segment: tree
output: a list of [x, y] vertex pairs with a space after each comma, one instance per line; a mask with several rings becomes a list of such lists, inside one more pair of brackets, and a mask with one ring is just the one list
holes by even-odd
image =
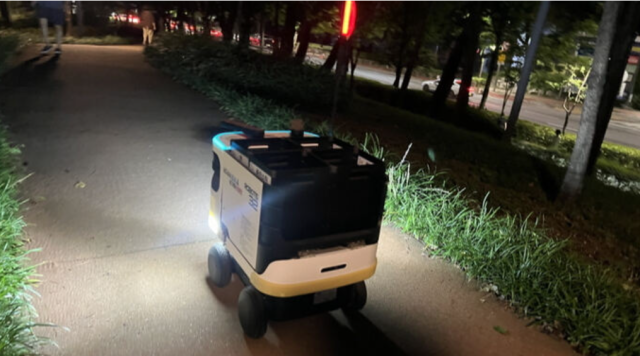
[[335, 65], [336, 63], [339, 50], [339, 48], [341, 45], [341, 41], [335, 41], [335, 42], [324, 64], [323, 63], [322, 69], [331, 71]]
[[297, 63], [302, 63], [306, 57], [311, 38], [312, 32], [320, 22], [329, 22], [333, 20], [336, 13], [337, 8], [335, 3], [331, 2], [314, 1], [312, 2], [305, 2], [301, 3], [301, 22], [298, 34], [298, 41], [299, 45], [294, 57]]
[[534, 3], [493, 2], [488, 7], [488, 21], [490, 25], [491, 36], [494, 40], [493, 47], [489, 60], [489, 67], [481, 101], [479, 105], [479, 109], [484, 109], [496, 71], [498, 67], [498, 61], [501, 50], [505, 55], [507, 51], [502, 47], [505, 42], [510, 43], [511, 55], [514, 55], [521, 50], [518, 45], [518, 36], [522, 33], [529, 31], [528, 25], [532, 20], [533, 7]]
[[9, 2], [7, 1], [0, 1], [0, 14], [6, 26], [10, 27], [12, 24], [9, 6]]
[[570, 116], [577, 104], [582, 102], [585, 97], [586, 83], [590, 73], [590, 69], [585, 66], [570, 66], [568, 70], [570, 74], [568, 78], [562, 82], [562, 86], [567, 91], [563, 103], [563, 108], [565, 112], [565, 118], [562, 130], [562, 135], [564, 135], [567, 127]]
[[548, 1], [543, 1], [540, 5], [534, 26], [532, 31], [531, 42], [528, 46], [524, 64], [520, 76], [513, 104], [509, 116], [505, 138], [508, 139], [515, 133], [515, 126], [518, 119], [523, 100], [525, 95], [531, 71], [535, 62], [536, 53], [539, 42], [542, 35], [542, 31], [550, 5]]
[[627, 62], [634, 40], [640, 28], [640, 4], [636, 2], [622, 2], [618, 17], [614, 44], [609, 55], [610, 59], [604, 91], [604, 96], [598, 112], [598, 117], [596, 125], [596, 130], [589, 158], [587, 170], [589, 174], [593, 173], [610, 119], [615, 102], [617, 93], [620, 87]]
[[596, 122], [601, 101], [604, 91], [609, 56], [614, 40], [616, 23], [620, 6], [620, 2], [605, 2], [604, 11], [600, 22], [592, 67], [580, 122], [577, 138], [570, 160], [569, 165], [560, 190], [560, 196], [563, 200], [576, 198], [582, 190], [587, 169], [588, 162], [596, 128]]
[[274, 55], [280, 57], [290, 57], [292, 54], [294, 46], [294, 38], [296, 30], [296, 25], [299, 15], [299, 9], [301, 4], [297, 2], [287, 2], [284, 25], [280, 33], [279, 42], [279, 47], [274, 50]]
[[216, 18], [219, 24], [223, 37], [223, 41], [228, 43], [232, 41], [234, 34], [233, 32], [238, 10], [238, 5], [234, 2], [219, 2], [217, 10], [218, 15]]
[[414, 9], [414, 13], [418, 20], [418, 25], [416, 28], [416, 32], [414, 36], [413, 46], [408, 55], [409, 57], [406, 65], [406, 69], [400, 89], [404, 91], [407, 90], [415, 67], [418, 63], [421, 49], [426, 36], [427, 25], [429, 24], [429, 13], [431, 9], [431, 2], [413, 2]]
[[464, 23], [462, 31], [456, 39], [451, 50], [443, 71], [437, 88], [433, 95], [431, 110], [431, 116], [439, 116], [442, 109], [445, 105], [447, 97], [452, 93], [451, 88], [461, 61], [464, 47], [468, 45], [466, 41], [470, 38], [470, 33], [473, 29], [475, 24], [471, 21], [467, 7], [461, 8], [462, 14], [461, 18], [466, 18], [463, 23]]
[[463, 68], [462, 76], [459, 91], [457, 97], [456, 105], [458, 109], [462, 109], [468, 107], [469, 92], [472, 82], [473, 72], [479, 41], [479, 37], [484, 24], [482, 18], [480, 3], [475, 3], [471, 8], [467, 26], [469, 27], [469, 31], [465, 31], [466, 38], [464, 40], [465, 45], [462, 50]]
[[520, 61], [510, 59], [505, 65], [503, 72], [503, 77], [505, 84], [505, 89], [501, 111], [500, 117], [503, 118], [507, 102], [509, 98], [519, 79], [519, 75], [522, 67], [522, 62]]
[[65, 2], [64, 5], [65, 19], [66, 27], [66, 31], [65, 35], [68, 36], [73, 36], [73, 31], [72, 10], [72, 6], [71, 2]]

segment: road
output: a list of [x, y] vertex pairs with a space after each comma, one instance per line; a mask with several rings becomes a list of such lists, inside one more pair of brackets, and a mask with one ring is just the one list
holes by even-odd
[[[271, 323], [265, 339], [255, 340], [244, 337], [237, 319], [237, 297], [243, 285], [236, 279], [225, 290], [212, 287], [207, 281], [206, 255], [214, 241], [206, 225], [212, 157], [210, 140], [215, 127], [225, 116], [213, 102], [170, 79], [145, 63], [139, 46], [108, 47], [76, 45], [65, 47], [61, 58], [35, 56], [33, 48], [26, 51], [0, 87], [0, 106], [14, 141], [23, 144], [23, 159], [26, 172], [34, 174], [21, 186], [24, 198], [31, 200], [23, 205], [29, 247], [43, 250], [30, 255], [42, 276], [35, 302], [40, 322], [53, 322], [61, 327], [37, 329], [40, 334], [52, 337], [60, 346], [44, 348], [45, 353], [57, 355], [354, 355], [361, 354], [414, 355], [576, 355], [567, 343], [528, 326], [499, 300], [479, 290], [474, 282], [468, 282], [457, 268], [441, 260], [424, 257], [421, 244], [391, 227], [384, 227], [380, 240], [378, 271], [368, 282], [370, 300], [361, 314], [347, 317], [339, 311], [287, 322]], [[496, 325], [509, 331], [504, 335], [493, 330]]]
[[[560, 101], [532, 96], [528, 96], [523, 103], [519, 118], [557, 129], [563, 128], [565, 114]], [[616, 108], [605, 136], [606, 141], [612, 142], [640, 149], [640, 112]], [[384, 84], [393, 85], [395, 74], [386, 70], [369, 66], [359, 65], [353, 74], [366, 79], [377, 81]], [[492, 93], [487, 100], [486, 108], [491, 111], [500, 113], [502, 109], [503, 98], [501, 93]], [[578, 129], [581, 110], [577, 107], [572, 114], [567, 128], [568, 132], [576, 133]], [[410, 88], [420, 90], [423, 79], [411, 78]], [[470, 100], [470, 105], [478, 106], [482, 95], [474, 95]], [[511, 108], [512, 100], [506, 104], [505, 113], [508, 117]], [[516, 94], [512, 93], [511, 98]]]

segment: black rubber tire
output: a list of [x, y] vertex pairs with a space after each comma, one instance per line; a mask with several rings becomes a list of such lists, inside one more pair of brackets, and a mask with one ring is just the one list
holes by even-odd
[[261, 338], [266, 333], [268, 320], [263, 298], [260, 292], [256, 290], [253, 286], [247, 286], [240, 293], [238, 304], [238, 312], [240, 323], [245, 334], [249, 337], [256, 339]]
[[231, 257], [225, 246], [221, 243], [217, 243], [209, 249], [208, 260], [209, 277], [216, 286], [222, 288], [229, 284], [231, 279], [233, 270]]
[[367, 291], [366, 286], [364, 281], [362, 281], [357, 283], [350, 286], [349, 294], [349, 299], [347, 303], [343, 308], [343, 310], [348, 312], [353, 311], [357, 311], [361, 310], [365, 306], [367, 299]]
[[431, 91], [428, 85], [424, 85], [423, 87], [423, 91], [427, 92], [431, 92]]

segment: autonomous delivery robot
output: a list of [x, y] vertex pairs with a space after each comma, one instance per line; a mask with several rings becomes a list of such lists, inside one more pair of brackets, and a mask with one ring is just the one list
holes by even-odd
[[366, 303], [367, 295], [364, 281], [374, 274], [377, 263], [376, 253], [386, 193], [387, 179], [383, 162], [351, 145], [337, 139], [304, 132], [301, 121], [295, 121], [291, 130], [266, 131], [235, 122], [225, 122], [222, 127], [228, 130], [214, 136], [209, 226], [220, 241], [210, 249], [208, 257], [209, 279], [218, 287], [226, 287], [235, 273], [245, 286], [239, 295], [238, 310], [240, 323], [246, 335], [253, 338], [260, 338], [265, 334], [269, 320], [286, 320], [341, 308], [346, 311], [360, 310]]

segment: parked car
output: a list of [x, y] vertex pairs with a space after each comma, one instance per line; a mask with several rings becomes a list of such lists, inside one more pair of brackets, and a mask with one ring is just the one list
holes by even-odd
[[[435, 80], [431, 80], [422, 82], [422, 89], [426, 92], [435, 92], [440, 82], [440, 78]], [[451, 88], [450, 95], [453, 96], [457, 96], [460, 90], [461, 79], [455, 79]], [[469, 96], [473, 96], [475, 91], [475, 87], [468, 87]]]
[[[261, 38], [260, 34], [255, 33], [257, 34], [252, 34], [250, 37], [250, 45], [252, 46], [259, 47], [261, 44]], [[265, 35], [264, 38], [264, 47], [267, 48], [272, 48], [273, 46], [273, 41], [274, 43], [273, 37], [269, 36], [270, 35]]]

